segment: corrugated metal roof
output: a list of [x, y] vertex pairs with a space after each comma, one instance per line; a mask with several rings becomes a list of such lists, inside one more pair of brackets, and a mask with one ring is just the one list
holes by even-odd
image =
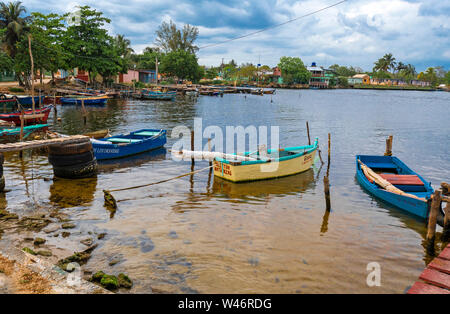
[[324, 70], [322, 68], [318, 67], [307, 67], [307, 70], [310, 71], [318, 71], [323, 72]]
[[354, 75], [353, 78], [365, 79], [363, 78], [367, 77], [369, 76], [366, 74], [356, 74], [358, 75]]

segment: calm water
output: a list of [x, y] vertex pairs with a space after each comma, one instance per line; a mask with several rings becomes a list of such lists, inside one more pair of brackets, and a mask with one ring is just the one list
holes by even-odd
[[[86, 267], [94, 271], [101, 269], [109, 273], [126, 272], [136, 282], [132, 292], [217, 293], [401, 293], [416, 280], [425, 266], [426, 258], [422, 243], [426, 230], [423, 222], [373, 198], [361, 189], [355, 178], [355, 154], [384, 154], [386, 136], [394, 135], [394, 154], [437, 186], [443, 181], [450, 181], [450, 130], [449, 119], [450, 93], [438, 92], [364, 91], [354, 90], [318, 91], [300, 91], [280, 90], [270, 102], [272, 96], [226, 95], [222, 98], [200, 97], [197, 101], [159, 102], [123, 101], [113, 102], [104, 108], [89, 108], [88, 126], [83, 126], [79, 107], [65, 107], [57, 112], [62, 124], [52, 117], [53, 129], [69, 134], [108, 128], [115, 134], [143, 128], [163, 128], [169, 130], [179, 125], [192, 126], [194, 117], [203, 117], [203, 126], [217, 125], [223, 128], [228, 125], [280, 126], [281, 146], [297, 146], [307, 143], [305, 124], [309, 120], [312, 136], [321, 138], [324, 157], [327, 134], [332, 133], [331, 195], [333, 212], [325, 215], [322, 181], [326, 169], [320, 169], [320, 162], [311, 170], [302, 174], [277, 180], [237, 185], [209, 176], [208, 172], [144, 189], [114, 193], [117, 199], [122, 200], [114, 217], [104, 208], [102, 190], [120, 188], [161, 180], [190, 171], [190, 163], [172, 161], [165, 149], [124, 160], [101, 164], [99, 178], [78, 181], [53, 180], [52, 170], [45, 156], [26, 157], [22, 163], [15, 155], [9, 155], [5, 164], [5, 176], [10, 190], [2, 201], [9, 210], [20, 214], [33, 212], [35, 203], [49, 210], [60, 208], [78, 222], [75, 233], [104, 232], [108, 234]], [[382, 273], [382, 287], [370, 289], [366, 284], [367, 264], [371, 262], [380, 262]], [[196, 169], [207, 167], [207, 162], [196, 162]], [[113, 267], [107, 265], [114, 258], [121, 262]], [[56, 245], [62, 240], [56, 238], [48, 240]], [[174, 141], [170, 139], [166, 148], [170, 149]]]

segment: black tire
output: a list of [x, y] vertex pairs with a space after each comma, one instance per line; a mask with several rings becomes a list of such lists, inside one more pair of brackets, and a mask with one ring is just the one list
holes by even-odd
[[89, 151], [81, 154], [65, 155], [55, 155], [49, 154], [49, 162], [52, 166], [61, 167], [83, 164], [84, 164], [93, 160], [94, 160], [94, 155], [93, 151]]
[[93, 150], [93, 148], [91, 142], [89, 141], [90, 142], [76, 143], [77, 144], [57, 145], [49, 146], [49, 154], [51, 155], [55, 155], [62, 156], [71, 155], [82, 154]]
[[3, 176], [4, 172], [3, 166], [1, 164], [0, 166], [0, 178]]
[[4, 154], [2, 153], [0, 153], [0, 165], [3, 165], [4, 161]]
[[77, 179], [93, 177], [97, 175], [98, 167], [96, 158], [93, 160], [88, 162], [84, 164], [75, 165], [63, 167], [53, 167], [55, 177], [70, 179]]

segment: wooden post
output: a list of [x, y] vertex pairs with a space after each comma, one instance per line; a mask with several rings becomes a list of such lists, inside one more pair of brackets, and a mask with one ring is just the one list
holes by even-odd
[[20, 140], [22, 143], [23, 138], [24, 122], [24, 113], [23, 109], [22, 109], [20, 117], [21, 124], [20, 135]]
[[329, 177], [330, 166], [331, 158], [331, 135], [329, 132], [328, 137], [328, 158], [327, 173], [327, 177]]
[[31, 35], [29, 34], [28, 36], [29, 52], [31, 63], [31, 85], [32, 103], [32, 111], [34, 115], [35, 113], [35, 108], [34, 89], [34, 62], [31, 47]]
[[442, 236], [442, 241], [445, 242], [449, 242], [450, 238], [450, 202], [447, 202], [447, 204], [444, 211], [445, 211], [444, 226]]
[[308, 144], [309, 145], [311, 145], [311, 140], [309, 127], [309, 123], [307, 120], [306, 124], [307, 128]]
[[385, 156], [392, 156], [393, 154], [392, 150], [393, 148], [393, 136], [391, 135], [386, 141], [386, 149]]
[[84, 123], [85, 126], [87, 123], [86, 111], [84, 103], [84, 99], [82, 99], [82, 108]]
[[329, 178], [330, 177], [326, 176], [324, 178], [324, 189], [326, 204], [326, 209], [327, 211], [331, 211], [331, 206], [330, 189], [330, 185]]
[[437, 218], [440, 209], [441, 199], [441, 191], [435, 191], [434, 196], [433, 194], [432, 201], [429, 216], [427, 234], [426, 238], [426, 242], [427, 250], [430, 255], [434, 255], [434, 248], [436, 228]]
[[[191, 131], [191, 151], [194, 151], [195, 146], [194, 142], [195, 138], [194, 139], [195, 134], [194, 131]], [[192, 167], [193, 169], [195, 165], [195, 161], [194, 157], [191, 158]]]
[[55, 115], [57, 115], [57, 111], [56, 100], [56, 94], [54, 91], [54, 101], [53, 102]]
[[[212, 150], [211, 138], [209, 138], [208, 141], [208, 151], [211, 152]], [[211, 167], [213, 163], [212, 162], [211, 160], [209, 163], [209, 164]]]

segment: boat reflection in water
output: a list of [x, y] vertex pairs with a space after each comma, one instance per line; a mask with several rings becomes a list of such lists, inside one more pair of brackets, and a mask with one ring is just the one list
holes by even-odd
[[85, 205], [87, 206], [92, 204], [94, 200], [95, 194], [97, 187], [97, 178], [95, 177], [93, 178], [79, 179], [75, 180], [55, 178], [52, 185], [50, 187], [50, 201], [54, 204], [62, 208], [70, 208]]
[[215, 197], [221, 197], [229, 199], [234, 202], [264, 201], [272, 197], [278, 197], [301, 194], [314, 187], [315, 183], [314, 172], [312, 168], [307, 171], [299, 174], [281, 178], [268, 180], [242, 183], [234, 183], [215, 176], [212, 190]]
[[146, 152], [140, 154], [118, 159], [104, 160], [98, 161], [98, 166], [99, 172], [104, 173], [109, 173], [115, 171], [113, 170], [128, 168], [138, 167], [149, 162], [165, 160], [167, 152], [166, 148], [161, 148]]

